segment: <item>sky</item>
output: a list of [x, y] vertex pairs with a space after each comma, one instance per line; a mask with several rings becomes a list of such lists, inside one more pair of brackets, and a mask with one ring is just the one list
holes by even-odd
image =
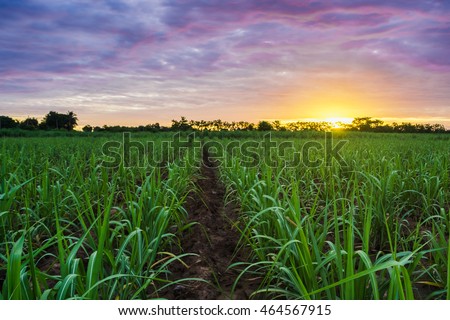
[[450, 0], [230, 0], [99, 0], [95, 1], [29, 0], [0, 0], [0, 113], [22, 119], [28, 116], [40, 118], [51, 110], [62, 112], [75, 111], [81, 125], [138, 125], [158, 122], [166, 124], [183, 116], [193, 119], [237, 121], [282, 120], [329, 120], [368, 116], [383, 119], [388, 122], [400, 121], [443, 123], [450, 128]]

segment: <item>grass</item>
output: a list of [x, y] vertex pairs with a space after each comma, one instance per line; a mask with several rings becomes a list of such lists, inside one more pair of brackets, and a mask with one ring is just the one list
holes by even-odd
[[[253, 250], [254, 261], [248, 264], [244, 272], [252, 273], [262, 279], [261, 289], [253, 294], [263, 294], [275, 298], [310, 299], [413, 299], [418, 297], [439, 298], [448, 298], [448, 215], [450, 199], [449, 176], [449, 160], [450, 150], [448, 140], [434, 140], [431, 136], [416, 138], [406, 135], [397, 140], [398, 135], [349, 135], [350, 142], [342, 155], [349, 167], [334, 166], [311, 168], [300, 165], [294, 168], [287, 167], [282, 164], [275, 168], [263, 164], [254, 169], [241, 166], [239, 156], [235, 156], [232, 167], [222, 169], [222, 177], [228, 187], [230, 197], [239, 203], [242, 209], [243, 241]], [[296, 150], [302, 149], [299, 141]], [[427, 290], [419, 289], [420, 285], [425, 286]]]
[[[260, 279], [260, 287], [251, 296], [284, 299], [450, 299], [450, 258], [449, 254], [450, 214], [450, 141], [447, 135], [336, 133], [333, 138], [350, 140], [341, 153], [348, 166], [287, 166], [281, 155], [264, 154], [262, 149], [256, 147], [256, 152], [273, 160], [274, 166], [265, 163], [252, 167], [245, 166], [246, 157], [238, 153], [231, 154], [226, 165], [219, 166], [220, 178], [227, 188], [227, 200], [236, 202], [241, 209], [239, 227], [242, 235], [240, 246], [247, 246], [252, 254], [251, 260], [228, 266], [244, 270], [235, 283], [236, 287], [246, 273]], [[200, 158], [200, 150], [186, 149], [178, 156], [168, 157], [160, 142], [168, 137], [164, 134], [141, 134], [138, 139], [156, 141], [156, 158], [165, 160], [164, 166], [155, 168], [119, 166], [110, 170], [102, 165], [101, 146], [108, 139], [120, 139], [120, 135], [92, 135], [3, 138], [1, 147], [0, 178], [0, 299], [156, 299], [164, 288], [189, 279], [171, 280], [170, 265], [192, 253], [172, 254], [180, 251], [179, 234], [190, 227], [184, 206], [187, 195], [194, 189], [193, 178], [198, 173], [195, 164]], [[292, 140], [299, 151], [306, 141], [323, 142], [323, 134], [310, 132], [296, 134], [280, 132], [273, 136], [277, 142]], [[263, 133], [218, 133], [204, 133], [202, 138], [225, 143], [235, 138], [246, 141], [263, 139]], [[323, 157], [319, 150], [310, 153], [316, 159]]]
[[0, 281], [2, 299], [141, 299], [158, 296], [158, 291], [168, 283], [168, 267], [172, 262], [182, 259], [183, 255], [172, 255], [170, 247], [177, 244], [176, 235], [170, 231], [175, 226], [183, 226], [187, 214], [182, 207], [188, 193], [192, 188], [190, 177], [194, 172], [194, 168], [181, 166], [182, 159], [177, 159], [161, 168], [125, 168], [121, 166], [113, 170], [101, 167], [101, 140], [86, 144], [82, 139], [55, 138], [46, 140], [30, 139], [10, 140], [3, 145], [1, 168], [2, 176], [0, 213]]

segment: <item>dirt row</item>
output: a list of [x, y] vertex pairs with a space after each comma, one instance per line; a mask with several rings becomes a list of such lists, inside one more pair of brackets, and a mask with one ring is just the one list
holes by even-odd
[[217, 168], [209, 161], [207, 152], [203, 151], [203, 164], [200, 170], [200, 177], [195, 180], [197, 190], [189, 195], [185, 207], [189, 215], [188, 223], [196, 221], [195, 225], [181, 235], [181, 241], [183, 252], [196, 254], [198, 256], [190, 256], [183, 259], [187, 267], [180, 263], [174, 263], [171, 267], [171, 281], [176, 281], [180, 279], [193, 278], [201, 279], [205, 281], [188, 281], [172, 286], [162, 294], [163, 298], [184, 300], [221, 299], [249, 299], [250, 294], [258, 288], [257, 279], [251, 279], [245, 276], [240, 280], [233, 293], [232, 287], [240, 272], [237, 268], [229, 269], [231, 263], [248, 261], [248, 253], [243, 249], [237, 250], [240, 234], [236, 227], [238, 219], [238, 209], [233, 205], [224, 205], [225, 188], [219, 180]]

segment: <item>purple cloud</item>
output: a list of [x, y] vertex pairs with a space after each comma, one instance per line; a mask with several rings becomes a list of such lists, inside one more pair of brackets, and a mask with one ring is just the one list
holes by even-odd
[[379, 26], [379, 25], [388, 23], [391, 16], [389, 15], [373, 13], [364, 14], [346, 13], [328, 13], [321, 15], [307, 24], [314, 26], [337, 27], [335, 28], [348, 27]]
[[[0, 112], [5, 113], [13, 107], [20, 115], [36, 109], [35, 115], [46, 113], [49, 105], [93, 110], [98, 114], [143, 111], [169, 116], [174, 112], [195, 112], [194, 108], [205, 105], [205, 95], [215, 98], [209, 100], [214, 116], [235, 108], [252, 113], [260, 104], [279, 105], [286, 102], [261, 98], [261, 91], [272, 97], [285, 97], [287, 92], [308, 92], [330, 79], [352, 77], [372, 85], [368, 96], [412, 104], [418, 113], [424, 110], [423, 103], [434, 105], [439, 115], [448, 111], [450, 95], [447, 91], [450, 69], [450, 1], [373, 0], [282, 0], [278, 1], [260, 0], [158, 0], [146, 2], [118, 0], [93, 1], [74, 1], [38, 0], [0, 1], [0, 94], [8, 107]], [[418, 92], [418, 74], [433, 82], [436, 94], [428, 93], [421, 99], [407, 90]], [[400, 79], [405, 83], [398, 91], [402, 98], [381, 86]], [[243, 101], [249, 107], [242, 110]], [[376, 80], [367, 76], [376, 74]]]

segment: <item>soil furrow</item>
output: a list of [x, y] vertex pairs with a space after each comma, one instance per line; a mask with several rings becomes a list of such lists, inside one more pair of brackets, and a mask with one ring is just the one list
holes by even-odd
[[178, 262], [171, 267], [172, 281], [188, 278], [198, 278], [206, 281], [193, 281], [185, 282], [172, 286], [162, 295], [167, 299], [191, 299], [195, 300], [208, 299], [248, 299], [250, 294], [257, 288], [256, 282], [244, 277], [239, 283], [232, 295], [231, 291], [234, 283], [239, 274], [238, 270], [227, 269], [232, 263], [246, 261], [249, 255], [243, 250], [235, 252], [240, 236], [239, 231], [232, 225], [237, 221], [238, 209], [232, 205], [225, 206], [224, 202], [225, 194], [225, 188], [218, 178], [218, 169], [208, 160], [208, 153], [203, 151], [203, 164], [200, 170], [200, 177], [196, 180], [197, 192], [191, 193], [185, 205], [189, 215], [189, 222], [194, 222], [198, 223], [182, 234], [181, 238], [183, 253], [193, 253], [199, 255], [184, 258], [187, 268]]

